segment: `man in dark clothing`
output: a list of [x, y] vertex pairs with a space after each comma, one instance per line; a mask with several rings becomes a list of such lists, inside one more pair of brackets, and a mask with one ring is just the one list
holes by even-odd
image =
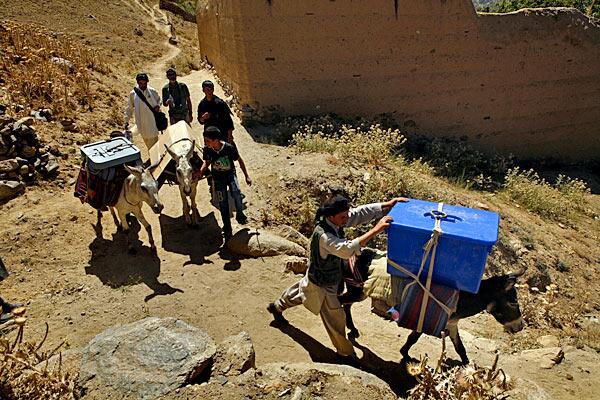
[[250, 186], [252, 182], [248, 174], [245, 164], [239, 155], [236, 147], [220, 139], [222, 136], [218, 128], [213, 126], [207, 128], [204, 132], [204, 136], [205, 146], [203, 150], [203, 158], [204, 162], [200, 171], [200, 176], [206, 175], [210, 166], [212, 177], [212, 191], [218, 202], [219, 209], [223, 222], [223, 233], [225, 241], [229, 240], [232, 235], [232, 229], [230, 219], [230, 210], [228, 194], [228, 188], [230, 192], [236, 207], [236, 219], [240, 224], [244, 224], [248, 221], [243, 211], [242, 197], [236, 175], [234, 162], [238, 161], [246, 179], [246, 183]]
[[177, 82], [177, 75], [174, 68], [170, 68], [166, 71], [166, 75], [169, 81], [162, 89], [163, 105], [169, 107], [170, 124], [172, 125], [181, 120], [185, 120], [188, 124], [192, 122], [192, 106], [189, 89], [184, 83]]
[[198, 106], [198, 119], [199, 123], [205, 126], [205, 130], [209, 127], [214, 126], [218, 128], [222, 135], [220, 139], [233, 145], [233, 131], [234, 127], [230, 109], [224, 101], [214, 94], [214, 85], [212, 81], [207, 80], [202, 83], [202, 89], [205, 95], [204, 99], [201, 100]]
[[[16, 308], [21, 306], [21, 304], [12, 304], [7, 302], [0, 297], [0, 324], [7, 322], [13, 317], [11, 313]], [[5, 279], [8, 275], [8, 271], [7, 271], [3, 262], [0, 257], [0, 281]]]

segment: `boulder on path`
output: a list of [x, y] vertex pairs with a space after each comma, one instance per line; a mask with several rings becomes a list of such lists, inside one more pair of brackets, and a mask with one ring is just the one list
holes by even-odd
[[273, 256], [282, 254], [302, 256], [307, 252], [303, 247], [289, 240], [283, 238], [265, 230], [245, 228], [235, 233], [231, 239], [227, 242], [227, 246], [232, 252], [243, 255], [252, 257], [269, 256]]
[[241, 374], [252, 368], [255, 368], [255, 353], [252, 341], [250, 336], [247, 332], [243, 331], [237, 335], [228, 337], [221, 343], [217, 347], [217, 351], [215, 356], [212, 370], [214, 375], [236, 376]]
[[274, 232], [278, 235], [293, 242], [298, 244], [308, 250], [310, 245], [310, 240], [300, 232], [290, 226], [286, 225], [280, 225], [274, 228]]
[[217, 349], [211, 337], [203, 331], [175, 318], [166, 318], [150, 317], [139, 321], [121, 326], [109, 328], [92, 339], [83, 350], [80, 372], [81, 383], [87, 388], [97, 388], [101, 390], [115, 390], [126, 393], [132, 397], [146, 399], [155, 398], [192, 382], [200, 376], [211, 363]]
[[16, 181], [0, 181], [0, 201], [8, 200], [9, 199], [20, 194], [25, 191], [25, 186], [23, 183]]
[[240, 385], [256, 386], [262, 388], [261, 395], [288, 393], [292, 395], [302, 392], [301, 398], [337, 398], [342, 392], [344, 398], [353, 399], [397, 399], [397, 395], [392, 390], [386, 382], [371, 374], [349, 366], [319, 363], [272, 363], [260, 367], [252, 377], [249, 372], [232, 381]]

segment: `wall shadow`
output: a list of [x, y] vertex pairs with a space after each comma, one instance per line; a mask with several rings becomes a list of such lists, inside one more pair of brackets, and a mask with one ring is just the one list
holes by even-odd
[[213, 263], [205, 258], [218, 252], [223, 242], [222, 237], [222, 232], [217, 222], [214, 212], [212, 212], [201, 218], [199, 226], [195, 228], [191, 228], [185, 223], [185, 219], [181, 216], [175, 218], [161, 213], [159, 217], [162, 239], [162, 248], [166, 251], [189, 256], [189, 260], [184, 263], [184, 266], [192, 264], [199, 265]]
[[171, 287], [168, 283], [163, 283], [158, 280], [160, 273], [160, 258], [147, 246], [143, 245], [137, 237], [141, 226], [135, 218], [131, 218], [130, 234], [134, 245], [137, 250], [135, 254], [128, 253], [125, 235], [121, 232], [113, 233], [111, 239], [104, 238], [102, 234], [102, 226], [92, 225], [96, 232], [96, 236], [89, 246], [92, 254], [88, 264], [85, 268], [86, 274], [97, 276], [103, 284], [113, 288], [144, 284], [154, 292], [144, 298], [146, 302], [157, 296], [173, 294], [179, 292], [184, 293], [181, 289]]
[[[360, 360], [359, 364], [359, 368], [363, 371], [370, 373], [385, 381], [397, 395], [402, 397], [406, 396], [408, 390], [415, 386], [417, 382], [413, 377], [409, 375], [406, 369], [406, 363], [400, 362], [386, 361], [366, 347], [361, 345], [352, 339], [354, 346], [363, 352], [363, 356]], [[313, 362], [338, 364], [339, 360], [335, 351], [323, 345], [323, 344], [304, 332], [290, 324], [282, 325], [272, 323], [271, 325], [280, 330], [306, 349]]]

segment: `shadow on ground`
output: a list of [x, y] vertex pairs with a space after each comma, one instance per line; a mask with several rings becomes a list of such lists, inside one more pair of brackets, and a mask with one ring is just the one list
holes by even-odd
[[[391, 389], [399, 396], [404, 397], [410, 389], [416, 385], [416, 380], [408, 374], [405, 363], [389, 361], [383, 359], [369, 349], [354, 340], [353, 341], [354, 346], [362, 351], [363, 355], [360, 361], [359, 368], [363, 371], [373, 374], [390, 385]], [[335, 352], [304, 332], [290, 324], [282, 325], [270, 324], [280, 330], [306, 349], [310, 356], [313, 362], [339, 364], [338, 356]]]
[[212, 262], [205, 258], [218, 252], [222, 244], [222, 236], [221, 229], [217, 222], [214, 212], [212, 212], [201, 218], [198, 227], [189, 227], [182, 216], [175, 218], [167, 215], [161, 214], [159, 218], [162, 237], [162, 248], [166, 251], [189, 256], [189, 260], [184, 263], [184, 266], [192, 264], [200, 265]]
[[[89, 265], [85, 267], [86, 274], [97, 276], [103, 284], [115, 288], [140, 284], [144, 284], [154, 292], [144, 298], [146, 302], [157, 296], [173, 294], [177, 292], [183, 293], [182, 289], [173, 288], [167, 283], [161, 283], [158, 279], [160, 272], [160, 258], [152, 251], [150, 247], [142, 244], [138, 237], [140, 225], [136, 218], [131, 218], [130, 231], [132, 242], [137, 250], [135, 254], [128, 253], [125, 234], [121, 232], [112, 233], [112, 239], [103, 238], [102, 226], [93, 226], [96, 232], [96, 236], [89, 246], [92, 253]], [[111, 226], [115, 231], [117, 227]]]

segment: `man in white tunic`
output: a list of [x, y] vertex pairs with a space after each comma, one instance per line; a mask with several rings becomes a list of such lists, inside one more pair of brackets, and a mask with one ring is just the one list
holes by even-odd
[[148, 85], [148, 75], [144, 73], [140, 73], [136, 76], [137, 86], [129, 93], [127, 106], [125, 112], [125, 130], [128, 129], [130, 119], [134, 114], [137, 131], [141, 136], [147, 148], [150, 149], [158, 140], [158, 131], [155, 120], [153, 111], [145, 103], [136, 92], [136, 87], [143, 95], [149, 104], [153, 107], [154, 111], [160, 111], [160, 97], [158, 93], [155, 89]]

